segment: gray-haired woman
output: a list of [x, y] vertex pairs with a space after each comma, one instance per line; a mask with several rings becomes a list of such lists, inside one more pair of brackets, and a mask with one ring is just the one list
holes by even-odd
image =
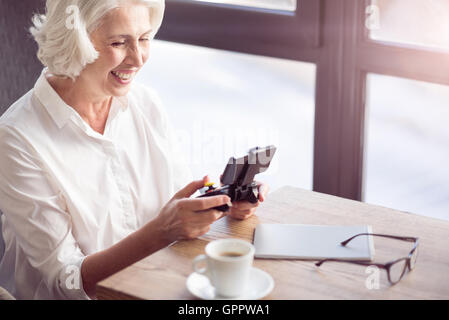
[[[0, 208], [3, 213], [3, 234], [6, 245], [5, 255], [0, 264], [0, 284], [18, 298], [35, 299], [82, 299], [95, 297], [95, 285], [99, 281], [177, 240], [195, 238], [207, 232], [211, 223], [222, 217], [222, 213], [212, 208], [228, 202], [230, 197], [189, 198], [207, 182], [207, 177], [191, 182], [190, 174], [175, 146], [173, 131], [155, 92], [132, 81], [149, 57], [150, 42], [160, 27], [164, 9], [164, 0], [47, 0], [47, 14], [34, 16], [31, 31], [39, 46], [38, 56], [45, 67], [34, 88], [14, 104], [0, 119]], [[235, 203], [228, 214], [235, 218], [246, 219], [254, 213], [257, 204]], [[264, 200], [267, 189], [263, 184], [259, 199]]]

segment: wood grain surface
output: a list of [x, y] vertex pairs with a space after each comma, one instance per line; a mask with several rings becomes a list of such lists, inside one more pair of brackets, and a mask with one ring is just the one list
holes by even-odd
[[[323, 225], [371, 225], [374, 233], [381, 233], [405, 236], [415, 236], [420, 238], [419, 255], [415, 269], [404, 277], [398, 284], [392, 286], [388, 283], [386, 272], [380, 269], [380, 289], [368, 289], [366, 283], [369, 276], [365, 267], [344, 263], [327, 263], [317, 268], [313, 261], [293, 260], [255, 259], [254, 266], [270, 273], [275, 282], [274, 290], [264, 299], [449, 299], [449, 222], [426, 217], [291, 187], [284, 187], [269, 195], [267, 200], [258, 208], [257, 215], [245, 221], [241, 221], [225, 218], [216, 222], [209, 233], [199, 239], [178, 242], [142, 260], [101, 282], [97, 285], [97, 298], [102, 299], [166, 299], [171, 300], [196, 298], [186, 289], [186, 279], [192, 271], [191, 262], [195, 256], [203, 253], [205, 245], [211, 240], [232, 237], [252, 241], [254, 229], [258, 223], [314, 224]], [[387, 262], [406, 255], [412, 247], [412, 243], [374, 237], [375, 255], [375, 262]]]

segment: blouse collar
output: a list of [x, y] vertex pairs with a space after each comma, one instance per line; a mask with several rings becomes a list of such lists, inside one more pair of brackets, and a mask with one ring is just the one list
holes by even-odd
[[[36, 96], [55, 122], [58, 128], [62, 128], [72, 116], [79, 117], [79, 114], [71, 106], [67, 105], [49, 83], [46, 76], [49, 68], [45, 68], [42, 72], [40, 76], [35, 85], [34, 90]], [[111, 106], [111, 110], [116, 106], [120, 108], [123, 112], [128, 108], [129, 102], [127, 96], [122, 97], [113, 97], [112, 105]]]

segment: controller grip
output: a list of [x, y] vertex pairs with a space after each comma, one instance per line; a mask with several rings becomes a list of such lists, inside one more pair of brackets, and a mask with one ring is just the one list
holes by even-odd
[[258, 202], [259, 200], [259, 196], [258, 187], [259, 186], [256, 185], [252, 186], [250, 191], [247, 196], [247, 198], [246, 200], [254, 204]]
[[[218, 190], [214, 191], [208, 192], [198, 197], [199, 198], [203, 197], [207, 197], [219, 195], [226, 195], [230, 196], [225, 192], [224, 192], [221, 190]], [[223, 212], [227, 212], [228, 211], [230, 207], [226, 204], [212, 208], [213, 209]]]
[[[258, 188], [259, 186], [254, 182], [245, 192], [241, 193], [236, 193], [227, 189], [220, 189], [213, 191], [208, 192], [198, 197], [207, 197], [219, 195], [226, 195], [230, 197], [232, 201], [237, 201], [244, 200], [254, 204], [259, 201], [259, 193]], [[230, 207], [226, 204], [212, 208], [222, 212], [227, 212]]]
[[229, 211], [229, 209], [230, 207], [226, 204], [221, 206], [215, 207], [213, 209], [223, 212], [225, 212]]

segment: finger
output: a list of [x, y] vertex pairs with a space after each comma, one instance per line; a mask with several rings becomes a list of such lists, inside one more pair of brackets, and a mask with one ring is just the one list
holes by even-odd
[[194, 212], [197, 218], [200, 223], [209, 225], [210, 224], [223, 217], [226, 213], [220, 211], [215, 209], [211, 209], [207, 210]]
[[225, 195], [219, 195], [215, 196], [205, 197], [200, 198], [188, 199], [183, 199], [179, 201], [180, 204], [183, 208], [194, 211], [202, 211], [206, 210], [229, 203], [231, 201], [230, 197], [229, 197]]
[[218, 220], [228, 215], [229, 210], [226, 212], [219, 211], [219, 215], [218, 213], [216, 220]]
[[234, 208], [241, 211], [242, 210], [248, 210], [253, 208], [257, 208], [259, 206], [259, 202], [255, 203], [251, 203], [247, 201], [236, 201], [238, 202], [233, 202], [233, 208]]
[[238, 216], [244, 216], [251, 213], [255, 211], [255, 209], [249, 209], [245, 210], [232, 210], [232, 214]]
[[199, 233], [198, 237], [201, 236], [202, 236], [209, 232], [210, 228], [210, 226], [208, 226], [204, 228], [199, 231]]
[[239, 220], [243, 220], [247, 219], [253, 215], [254, 215], [255, 211], [256, 210], [245, 210], [243, 211], [234, 211], [230, 213], [231, 217]]
[[261, 202], [265, 201], [267, 195], [269, 190], [269, 186], [267, 184], [261, 183], [258, 188], [259, 194], [259, 199]]
[[210, 231], [210, 227], [208, 224], [207, 226], [193, 230], [186, 232], [185, 235], [180, 239], [195, 239], [205, 234]]
[[256, 207], [247, 208], [245, 209], [237, 208], [234, 206], [233, 206], [230, 211], [237, 214], [242, 215], [249, 214], [247, 213], [252, 212], [256, 210]]
[[187, 198], [194, 194], [197, 190], [203, 188], [205, 184], [208, 180], [208, 176], [206, 176], [202, 178], [204, 179], [194, 181], [190, 183], [182, 189], [177, 192], [174, 196], [174, 198], [178, 199]]
[[[222, 214], [220, 211], [211, 209], [211, 210], [202, 211], [194, 212], [190, 212], [190, 214], [184, 216], [185, 218], [183, 224], [183, 229], [184, 229], [183, 233], [185, 237], [190, 239], [195, 238], [205, 233], [209, 230], [211, 224], [220, 218]], [[201, 230], [207, 230], [203, 232]]]

